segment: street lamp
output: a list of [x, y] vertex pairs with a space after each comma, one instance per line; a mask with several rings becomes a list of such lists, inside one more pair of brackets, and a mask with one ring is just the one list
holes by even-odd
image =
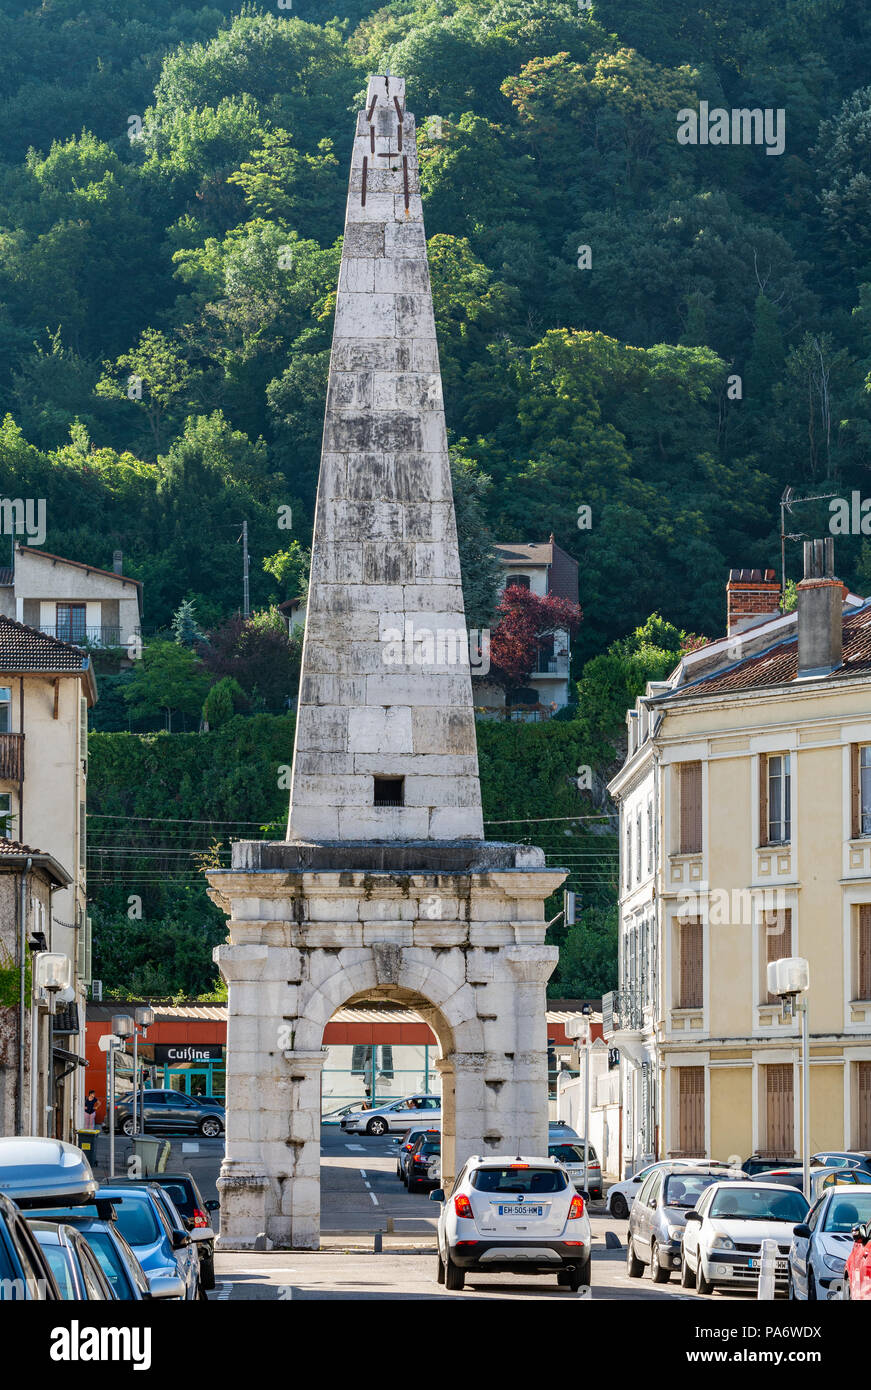
[[571, 1023], [566, 1030], [568, 1036], [573, 1038], [584, 1047], [584, 1107], [585, 1111], [584, 1134], [584, 1193], [588, 1191], [590, 1109], [589, 1087], [590, 1083], [591, 1006], [587, 1004], [582, 1007], [579, 1018]]
[[140, 1027], [144, 1038], [148, 1027], [154, 1023], [154, 1010], [149, 1006], [139, 1006], [134, 1009], [133, 1052], [134, 1100], [133, 1115], [133, 1131], [134, 1137], [139, 1133], [141, 1116], [141, 1128], [144, 1133], [144, 1106], [139, 1083], [138, 1056], [138, 1040]]
[[[115, 1129], [116, 1125], [115, 1102], [115, 1048], [109, 1052], [110, 1064], [110, 1093], [108, 1110], [110, 1142], [110, 1178], [114, 1178], [115, 1170]], [[126, 1014], [113, 1015], [111, 1022], [111, 1033], [120, 1040], [119, 1046], [123, 1045], [123, 1040], [131, 1036], [134, 1030], [133, 1020]]]
[[[46, 1105], [46, 1114], [48, 1118], [47, 1133], [53, 1132], [55, 1086], [54, 1081], [54, 1020], [57, 995], [71, 986], [72, 968], [70, 957], [62, 953], [41, 952], [33, 957], [34, 984], [36, 988], [45, 990], [50, 995], [49, 1022], [49, 1053], [46, 1074], [48, 1090]], [[36, 1073], [31, 1076], [31, 1087], [36, 1085]]]
[[[767, 965], [767, 980], [769, 993], [779, 996], [783, 1000], [785, 1016], [790, 1017], [797, 1010], [801, 1015], [802, 1065], [802, 1118], [803, 1188], [806, 1198], [811, 1202], [810, 1180], [809, 1041], [808, 997], [809, 983], [809, 962], [803, 957], [784, 957], [771, 962]], [[801, 995], [800, 1003], [796, 1002]]]

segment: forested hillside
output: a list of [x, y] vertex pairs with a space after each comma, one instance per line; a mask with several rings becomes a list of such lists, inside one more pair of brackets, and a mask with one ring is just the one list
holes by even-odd
[[[202, 623], [214, 623], [240, 603], [239, 519], [250, 521], [253, 603], [286, 596], [262, 562], [288, 546], [276, 508], [293, 507], [293, 539], [309, 540], [353, 112], [370, 71], [402, 72], [418, 125], [449, 427], [459, 452], [488, 478], [484, 518], [497, 539], [543, 538], [551, 531], [582, 563], [580, 653], [590, 655], [643, 621], [654, 607], [689, 631], [720, 631], [725, 568], [777, 560], [778, 500], [785, 484], [816, 491], [864, 487], [868, 433], [871, 92], [871, 14], [845, 0], [733, 0], [713, 8], [686, 0], [592, 0], [403, 0], [376, 10], [364, 1], [296, 0], [291, 8], [131, 0], [120, 9], [101, 0], [7, 0], [0, 17], [0, 416], [0, 491], [48, 499], [48, 548], [105, 566], [120, 547], [128, 570], [145, 581], [146, 625], [164, 625], [183, 597], [194, 597]], [[675, 113], [699, 102], [785, 109], [786, 148], [679, 145]], [[871, 561], [859, 538], [839, 544], [839, 568], [853, 584], [871, 583]], [[577, 507], [592, 506], [592, 529], [578, 531]], [[741, 399], [729, 399], [728, 375], [741, 375]]]

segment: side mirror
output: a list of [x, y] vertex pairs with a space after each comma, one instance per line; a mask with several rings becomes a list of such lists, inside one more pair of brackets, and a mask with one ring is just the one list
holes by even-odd
[[863, 1223], [854, 1227], [851, 1232], [852, 1240], [867, 1244], [871, 1235], [868, 1223]]
[[686, 1223], [693, 1222], [697, 1222], [701, 1223], [703, 1219], [699, 1212], [694, 1209], [686, 1213], [685, 1219]]
[[175, 1299], [184, 1300], [186, 1292], [185, 1284], [179, 1275], [153, 1275], [147, 1277], [149, 1288], [149, 1295], [151, 1299]]
[[429, 1200], [443, 1203], [445, 1200], [445, 1193], [443, 1189], [438, 1188], [429, 1193]]
[[220, 1201], [215, 1199], [210, 1199], [205, 1202], [205, 1209], [212, 1212], [220, 1210]]
[[190, 1234], [186, 1231], [174, 1231], [172, 1234], [172, 1250], [178, 1250], [190, 1246], [192, 1242]]
[[802, 1223], [794, 1226], [793, 1231], [794, 1236], [803, 1239], [810, 1239], [812, 1234], [810, 1227], [806, 1223]]
[[641, 1175], [635, 1175], [632, 1179], [633, 1183], [637, 1184], [641, 1182]]

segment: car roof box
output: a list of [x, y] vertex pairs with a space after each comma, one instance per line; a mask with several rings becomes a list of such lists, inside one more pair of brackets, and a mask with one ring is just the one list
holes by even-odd
[[22, 1207], [72, 1206], [93, 1202], [98, 1183], [82, 1150], [71, 1144], [55, 1139], [35, 1137], [0, 1138], [0, 1190]]

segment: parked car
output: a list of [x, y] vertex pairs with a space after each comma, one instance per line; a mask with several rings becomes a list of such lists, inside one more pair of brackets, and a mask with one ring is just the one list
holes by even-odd
[[120, 1185], [135, 1187], [158, 1187], [161, 1193], [170, 1198], [174, 1215], [181, 1218], [181, 1226], [189, 1232], [198, 1254], [200, 1269], [200, 1278], [204, 1288], [208, 1290], [215, 1288], [214, 1259], [215, 1231], [211, 1226], [208, 1213], [219, 1210], [219, 1202], [213, 1199], [207, 1202], [203, 1198], [191, 1173], [162, 1173], [158, 1176], [144, 1179], [114, 1180]]
[[0, 1301], [60, 1300], [61, 1296], [49, 1263], [42, 1248], [37, 1242], [22, 1213], [10, 1198], [0, 1193]]
[[388, 1104], [367, 1110], [357, 1109], [341, 1119], [341, 1130], [346, 1133], [357, 1133], [380, 1136], [392, 1131], [401, 1133], [409, 1128], [409, 1121], [415, 1114], [424, 1113], [428, 1123], [437, 1128], [441, 1123], [441, 1101], [438, 1096], [417, 1094]]
[[853, 1244], [845, 1263], [842, 1293], [842, 1298], [851, 1301], [871, 1301], [871, 1222], [865, 1221], [852, 1229]]
[[[569, 1173], [576, 1189], [582, 1191], [584, 1187], [584, 1145], [582, 1140], [578, 1142], [549, 1142], [548, 1155], [564, 1165]], [[587, 1188], [590, 1198], [598, 1200], [602, 1198], [602, 1178], [601, 1167], [595, 1150], [591, 1144], [587, 1146]]]
[[356, 1111], [360, 1111], [360, 1103], [355, 1101], [324, 1113], [321, 1117], [321, 1123], [325, 1125], [339, 1125], [344, 1117]]
[[616, 1219], [625, 1219], [642, 1185], [652, 1172], [662, 1169], [673, 1169], [685, 1167], [715, 1171], [721, 1176], [733, 1171], [727, 1164], [712, 1160], [696, 1159], [667, 1159], [656, 1161], [646, 1165], [635, 1174], [620, 1182], [612, 1184], [608, 1190], [606, 1200], [607, 1212]]
[[[843, 1169], [821, 1166], [816, 1166], [809, 1169], [810, 1185], [810, 1198], [812, 1205], [829, 1188], [839, 1185], [871, 1185], [871, 1174], [857, 1168]], [[803, 1169], [798, 1166], [768, 1171], [764, 1176], [766, 1182], [782, 1183], [803, 1190], [804, 1186]]]
[[406, 1186], [410, 1193], [419, 1192], [438, 1185], [438, 1175], [433, 1173], [433, 1160], [440, 1160], [441, 1148], [440, 1134], [433, 1137], [428, 1131], [419, 1136], [410, 1155], [406, 1171]]
[[680, 1272], [682, 1260], [682, 1246], [687, 1213], [696, 1209], [696, 1204], [706, 1189], [722, 1179], [718, 1170], [681, 1165], [676, 1167], [658, 1167], [649, 1172], [630, 1211], [627, 1244], [627, 1272], [630, 1278], [640, 1277], [647, 1265], [654, 1283], [668, 1283], [672, 1272]]
[[185, 1229], [180, 1215], [175, 1213], [171, 1202], [156, 1184], [109, 1183], [99, 1188], [99, 1196], [116, 1204], [118, 1226], [149, 1278], [154, 1274], [179, 1276], [182, 1280], [185, 1300], [207, 1297], [199, 1279], [199, 1260], [190, 1233]]
[[811, 1164], [827, 1167], [857, 1169], [871, 1173], [871, 1153], [859, 1151], [825, 1151], [812, 1156]]
[[28, 1222], [35, 1238], [43, 1250], [63, 1299], [69, 1301], [115, 1301], [116, 1294], [106, 1278], [87, 1241], [73, 1225], [29, 1217]]
[[716, 1181], [705, 1190], [694, 1209], [686, 1213], [682, 1253], [681, 1282], [685, 1288], [694, 1284], [699, 1294], [710, 1294], [715, 1287], [753, 1288], [759, 1283], [763, 1240], [775, 1240], [779, 1254], [775, 1266], [775, 1288], [786, 1293], [789, 1277], [789, 1257], [794, 1227], [805, 1220], [810, 1205], [802, 1193], [791, 1187], [757, 1181]]
[[[117, 1225], [117, 1208], [112, 1204], [101, 1200], [93, 1207], [89, 1205], [66, 1209], [46, 1209], [33, 1213], [43, 1221], [61, 1221], [74, 1227], [89, 1244], [106, 1278], [114, 1290], [116, 1298], [123, 1301], [141, 1301], [155, 1299], [184, 1299], [185, 1287], [179, 1275], [155, 1273], [149, 1278], [145, 1273], [138, 1259]], [[97, 1215], [98, 1209], [103, 1215]]]
[[857, 1189], [856, 1184], [831, 1186], [813, 1205], [805, 1221], [795, 1226], [789, 1257], [789, 1297], [801, 1301], [827, 1300], [833, 1285], [838, 1286], [844, 1278], [845, 1263], [853, 1244], [852, 1231], [860, 1224], [871, 1220], [871, 1191]]
[[774, 1169], [780, 1169], [794, 1167], [796, 1163], [794, 1155], [779, 1157], [769, 1157], [757, 1154], [752, 1154], [741, 1165], [742, 1171], [752, 1176], [763, 1174]]
[[569, 1125], [560, 1121], [550, 1121], [548, 1125], [548, 1143], [565, 1142], [578, 1142], [582, 1137]]
[[449, 1198], [440, 1187], [429, 1198], [441, 1202], [438, 1224], [438, 1281], [451, 1290], [462, 1290], [468, 1272], [556, 1273], [558, 1282], [575, 1290], [590, 1283], [590, 1223], [583, 1197], [577, 1191], [565, 1167], [550, 1158], [470, 1157], [463, 1166]]
[[[223, 1132], [225, 1125], [225, 1113], [222, 1106], [204, 1105], [199, 1098], [190, 1097], [182, 1093], [168, 1090], [145, 1090], [142, 1094], [142, 1112], [147, 1132], [154, 1133], [198, 1132], [205, 1138], [217, 1137]], [[132, 1136], [134, 1125], [132, 1097], [116, 1102], [115, 1113], [115, 1130]]]
[[97, 1190], [97, 1181], [82, 1150], [71, 1144], [51, 1138], [33, 1137], [0, 1138], [0, 1191], [13, 1199], [20, 1208], [39, 1206], [76, 1204], [93, 1200]]
[[398, 1145], [396, 1170], [397, 1178], [404, 1183], [406, 1179], [406, 1168], [411, 1154], [420, 1135], [425, 1133], [440, 1136], [440, 1129], [427, 1125], [417, 1125], [410, 1128], [399, 1139], [395, 1141]]

